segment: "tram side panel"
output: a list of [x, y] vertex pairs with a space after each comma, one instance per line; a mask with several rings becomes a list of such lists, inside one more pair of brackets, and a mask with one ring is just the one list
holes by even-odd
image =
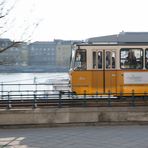
[[104, 83], [105, 83], [104, 88], [105, 86], [104, 90], [105, 89], [104, 91], [106, 94], [111, 93], [112, 95], [116, 95], [117, 91], [117, 71], [115, 70], [108, 70], [106, 71], [105, 72], [105, 76], [104, 80], [105, 78]]
[[105, 74], [105, 86], [104, 83], [104, 79], [102, 71], [96, 71], [91, 70], [87, 71], [74, 71], [71, 73], [72, 77], [72, 91], [75, 92], [80, 95], [85, 93], [88, 94], [93, 94], [93, 95], [97, 93], [99, 94], [111, 93], [116, 96], [120, 96], [122, 92], [123, 97], [124, 96], [131, 96], [133, 92], [135, 96], [143, 96], [147, 94], [148, 94], [148, 71], [125, 71], [121, 70], [115, 71], [107, 71]]
[[92, 85], [92, 88], [91, 93], [94, 94], [103, 94], [104, 93], [104, 89], [103, 85], [104, 81], [103, 75], [103, 71], [92, 70], [91, 74], [92, 72], [92, 83], [91, 81]]
[[87, 94], [91, 94], [93, 95], [98, 94], [102, 95], [110, 93], [116, 94], [117, 90], [117, 73], [114, 69], [114, 71], [106, 71], [104, 74], [104, 71], [100, 70], [101, 71], [93, 70], [89, 70], [85, 71], [74, 71], [71, 73], [71, 77], [72, 91], [77, 93], [78, 94], [84, 94], [84, 91]]
[[103, 73], [102, 71], [86, 70], [88, 71], [73, 71], [71, 74], [72, 91], [77, 93], [78, 94], [83, 94], [85, 93], [89, 95], [102, 94], [104, 93], [103, 80], [104, 82]]
[[76, 94], [81, 95], [85, 93], [89, 93], [90, 92], [91, 84], [91, 73], [86, 71], [73, 71], [71, 74], [71, 81], [72, 87], [72, 91], [78, 93]]
[[123, 90], [124, 86], [123, 73], [123, 71], [121, 70], [117, 70], [117, 82], [116, 80], [117, 84], [117, 96], [118, 96], [122, 95], [120, 94], [125, 92]]

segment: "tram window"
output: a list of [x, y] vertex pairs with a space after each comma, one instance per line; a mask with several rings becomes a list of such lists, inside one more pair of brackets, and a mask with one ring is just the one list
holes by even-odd
[[142, 69], [143, 67], [143, 50], [139, 48], [140, 49], [130, 48], [122, 48], [120, 51], [120, 65], [122, 69]]
[[98, 69], [102, 69], [102, 51], [99, 51], [98, 54]]
[[112, 52], [112, 69], [115, 69], [116, 65], [115, 60], [116, 56], [115, 52]]
[[93, 52], [93, 69], [96, 69], [96, 52]]
[[94, 51], [96, 52], [93, 52], [93, 69], [102, 69], [102, 51], [97, 51], [99, 52]]
[[145, 52], [145, 68], [148, 69], [148, 49], [146, 49]]
[[111, 67], [111, 52], [110, 51], [106, 51], [106, 69], [110, 69]]
[[86, 68], [86, 50], [84, 49], [80, 50], [77, 50], [76, 53], [75, 62], [74, 66], [76, 70], [85, 70]]

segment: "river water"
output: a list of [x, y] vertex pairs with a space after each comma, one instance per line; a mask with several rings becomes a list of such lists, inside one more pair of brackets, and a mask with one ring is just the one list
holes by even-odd
[[23, 84], [30, 83], [28, 84], [37, 83], [51, 83], [59, 81], [68, 80], [68, 73], [0, 73], [0, 85], [1, 83], [6, 84]]
[[[0, 73], [0, 91], [11, 91], [34, 90], [52, 90], [53, 87], [52, 84], [59, 83], [64, 83], [64, 82], [68, 83], [68, 73]], [[44, 84], [46, 85], [43, 85]]]

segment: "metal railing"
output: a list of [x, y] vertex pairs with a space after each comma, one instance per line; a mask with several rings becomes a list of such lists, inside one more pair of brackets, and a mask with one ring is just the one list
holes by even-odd
[[[21, 106], [25, 107], [30, 106], [34, 108], [39, 107], [37, 106], [60, 107], [82, 107], [97, 106], [99, 107], [104, 106], [108, 107], [119, 106], [133, 106], [131, 107], [140, 106], [148, 106], [148, 96], [147, 92], [141, 93], [137, 93], [133, 90], [129, 93], [122, 93], [124, 92], [117, 93], [113, 93], [109, 91], [107, 92], [109, 93], [103, 93], [97, 92], [94, 94], [87, 94], [85, 90], [84, 93], [80, 94], [76, 94], [76, 93], [70, 91], [69, 86], [68, 84], [18, 84], [1, 84], [0, 87], [0, 108], [2, 107], [6, 107], [10, 109], [14, 107], [18, 107]], [[57, 89], [57, 88], [58, 85], [63, 89]], [[56, 86], [56, 89], [53, 88]]]

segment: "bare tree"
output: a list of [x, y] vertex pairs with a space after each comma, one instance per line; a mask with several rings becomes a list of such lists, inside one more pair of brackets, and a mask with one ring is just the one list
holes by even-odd
[[5, 32], [9, 31], [8, 26], [11, 26], [12, 22], [11, 21], [15, 22], [14, 21], [14, 18], [9, 18], [9, 16], [11, 12], [15, 8], [15, 4], [16, 5], [18, 0], [0, 0], [0, 36], [4, 34]]
[[17, 42], [19, 41], [16, 42], [12, 41], [14, 42], [10, 42], [12, 43], [6, 47], [2, 48], [0, 48], [0, 53], [3, 52], [8, 49], [13, 47], [17, 47], [21, 46], [22, 42]]
[[28, 7], [30, 8], [29, 13], [32, 14], [33, 17], [30, 16], [32, 15], [27, 16], [22, 18], [21, 23], [20, 21], [18, 25], [17, 22], [18, 24], [14, 11], [19, 7], [18, 3], [22, 1], [20, 0], [0, 0], [0, 38], [9, 32], [12, 34], [16, 34], [16, 25], [19, 33], [19, 40], [18, 38], [16, 42], [15, 39], [11, 39], [14, 40], [11, 45], [8, 46], [3, 48], [0, 48], [0, 52], [2, 52], [12, 47], [16, 47], [21, 45], [22, 42], [28, 42], [30, 41], [33, 34], [36, 29], [41, 21], [41, 19], [37, 18], [36, 19], [33, 15], [35, 9], [33, 3], [30, 7], [30, 3], [28, 1]]

